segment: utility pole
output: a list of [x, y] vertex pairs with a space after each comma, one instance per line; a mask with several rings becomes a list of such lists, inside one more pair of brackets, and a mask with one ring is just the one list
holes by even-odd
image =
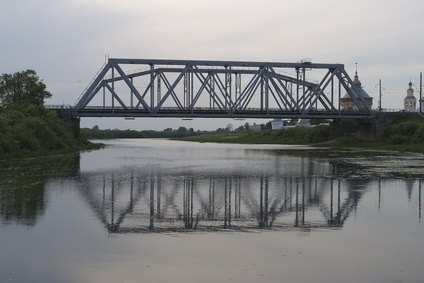
[[422, 72], [420, 72], [420, 101], [419, 99], [420, 107], [420, 112], [421, 114], [423, 110], [422, 107], [423, 102], [422, 93]]
[[382, 91], [381, 90], [382, 86], [381, 85], [381, 78], [379, 81], [379, 109], [377, 110], [382, 111], [381, 102]]

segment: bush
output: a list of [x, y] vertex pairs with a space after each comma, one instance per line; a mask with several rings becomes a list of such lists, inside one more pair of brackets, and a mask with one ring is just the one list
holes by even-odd
[[399, 134], [395, 134], [397, 135], [392, 136], [391, 141], [390, 139], [391, 144], [398, 145], [404, 144], [408, 142], [408, 138]]
[[419, 128], [417, 128], [414, 134], [411, 138], [411, 142], [418, 144], [420, 143], [424, 143], [424, 124], [422, 125], [420, 125]]
[[405, 121], [392, 126], [392, 134], [396, 135], [397, 134], [407, 136], [412, 136], [415, 132], [419, 126], [419, 124], [415, 121]]
[[19, 105], [21, 106], [11, 107], [4, 109], [0, 112], [0, 145], [2, 152], [1, 158], [10, 153], [19, 154], [29, 151], [47, 150], [66, 150], [79, 147], [80, 141], [73, 134], [73, 129], [70, 124], [62, 120], [53, 112], [43, 109], [31, 106]]
[[323, 126], [318, 126], [313, 128], [312, 127], [310, 134], [309, 142], [314, 143], [322, 142], [325, 141], [329, 140], [330, 136], [331, 136], [330, 133], [329, 127]]
[[14, 136], [19, 145], [19, 148], [22, 149], [32, 150], [36, 150], [40, 149], [40, 144], [38, 140], [35, 136], [31, 128], [28, 128], [26, 124], [26, 120], [24, 120], [24, 121], [13, 128]]
[[22, 112], [13, 109], [6, 111], [3, 113], [4, 117], [4, 119], [7, 121], [8, 125], [13, 127], [15, 124], [19, 122], [25, 118], [25, 116]]

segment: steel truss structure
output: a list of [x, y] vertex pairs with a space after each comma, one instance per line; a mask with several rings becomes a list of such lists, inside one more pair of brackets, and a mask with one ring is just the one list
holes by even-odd
[[[76, 102], [74, 111], [77, 117], [180, 117], [185, 118], [208, 117], [231, 118], [369, 118], [374, 114], [362, 96], [352, 87], [353, 82], [341, 64], [320, 64], [308, 62], [291, 63], [217, 61], [138, 59], [124, 59], [110, 58], [101, 69]], [[341, 110], [341, 98], [346, 92], [359, 110], [350, 112]], [[306, 78], [306, 74], [318, 72], [313, 81]]]

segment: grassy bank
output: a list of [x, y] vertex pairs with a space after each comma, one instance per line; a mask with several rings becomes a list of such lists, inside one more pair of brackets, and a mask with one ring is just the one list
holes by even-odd
[[57, 117], [56, 113], [47, 110], [42, 107], [36, 107], [32, 105], [21, 105], [5, 108], [0, 110], [0, 159], [9, 159], [62, 154], [77, 151], [83, 149], [94, 149], [102, 146], [93, 144], [88, 141], [80, 139], [74, 135], [74, 131], [71, 125]]
[[324, 145], [336, 147], [343, 147], [362, 148], [380, 150], [392, 150], [406, 152], [415, 152], [424, 153], [424, 120], [417, 117], [410, 117], [399, 120], [387, 127], [383, 133], [374, 139], [363, 139], [359, 137], [358, 133], [349, 131], [340, 132], [336, 132], [332, 130], [331, 126], [320, 126], [309, 128], [289, 128], [278, 130], [266, 130], [259, 132], [250, 132], [246, 131], [217, 134], [206, 134], [183, 138], [180, 140], [203, 142], [233, 143], [264, 144], [289, 144], [312, 145]]
[[240, 143], [261, 144], [305, 144], [318, 143], [328, 141], [331, 134], [328, 126], [319, 126], [311, 128], [290, 128], [278, 130], [264, 130], [260, 132], [252, 132], [246, 131], [222, 133], [208, 133], [196, 136], [181, 138], [181, 140], [204, 142]]

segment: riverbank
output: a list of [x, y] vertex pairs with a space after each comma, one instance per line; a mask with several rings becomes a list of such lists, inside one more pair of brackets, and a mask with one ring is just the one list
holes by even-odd
[[357, 148], [377, 150], [389, 150], [403, 152], [409, 152], [424, 153], [424, 120], [416, 117], [402, 118], [389, 126], [378, 136], [372, 139], [362, 139], [358, 133], [349, 129], [342, 131], [334, 131], [331, 126], [319, 126], [307, 128], [302, 127], [288, 128], [277, 130], [264, 130], [260, 132], [254, 132], [244, 131], [221, 133], [208, 133], [200, 135], [180, 138], [179, 140], [201, 142], [234, 143], [259, 144], [293, 144], [319, 146], [327, 146], [339, 148]]
[[230, 143], [251, 144], [283, 144], [300, 145], [321, 146], [325, 146], [339, 148], [357, 148], [377, 150], [387, 150], [403, 152], [411, 152], [424, 153], [424, 144], [420, 143], [416, 144], [393, 144], [382, 141], [370, 140], [361, 139], [353, 135], [351, 135], [340, 137], [329, 137], [329, 138], [312, 142], [306, 141], [302, 138], [288, 139], [281, 138], [283, 134], [278, 131], [273, 132], [269, 130], [262, 133], [233, 133], [211, 134], [206, 134], [181, 138], [177, 140], [180, 140], [198, 142]]
[[25, 159], [29, 158], [33, 158], [53, 156], [66, 155], [75, 153], [80, 152], [95, 150], [101, 149], [105, 147], [105, 145], [100, 143], [95, 143], [88, 141], [83, 141], [77, 146], [72, 148], [62, 149], [48, 150], [50, 149], [30, 151], [28, 150], [22, 151], [12, 152], [4, 154], [0, 159], [0, 161], [5, 160]]
[[38, 157], [40, 156], [65, 154], [82, 150], [90, 150], [102, 148], [104, 146], [100, 144], [95, 144], [85, 139], [81, 139], [75, 132], [73, 125], [59, 118], [56, 113], [45, 109], [42, 107], [37, 107], [30, 105], [23, 105], [17, 106], [5, 108], [0, 110], [0, 160], [5, 159], [12, 159]]

